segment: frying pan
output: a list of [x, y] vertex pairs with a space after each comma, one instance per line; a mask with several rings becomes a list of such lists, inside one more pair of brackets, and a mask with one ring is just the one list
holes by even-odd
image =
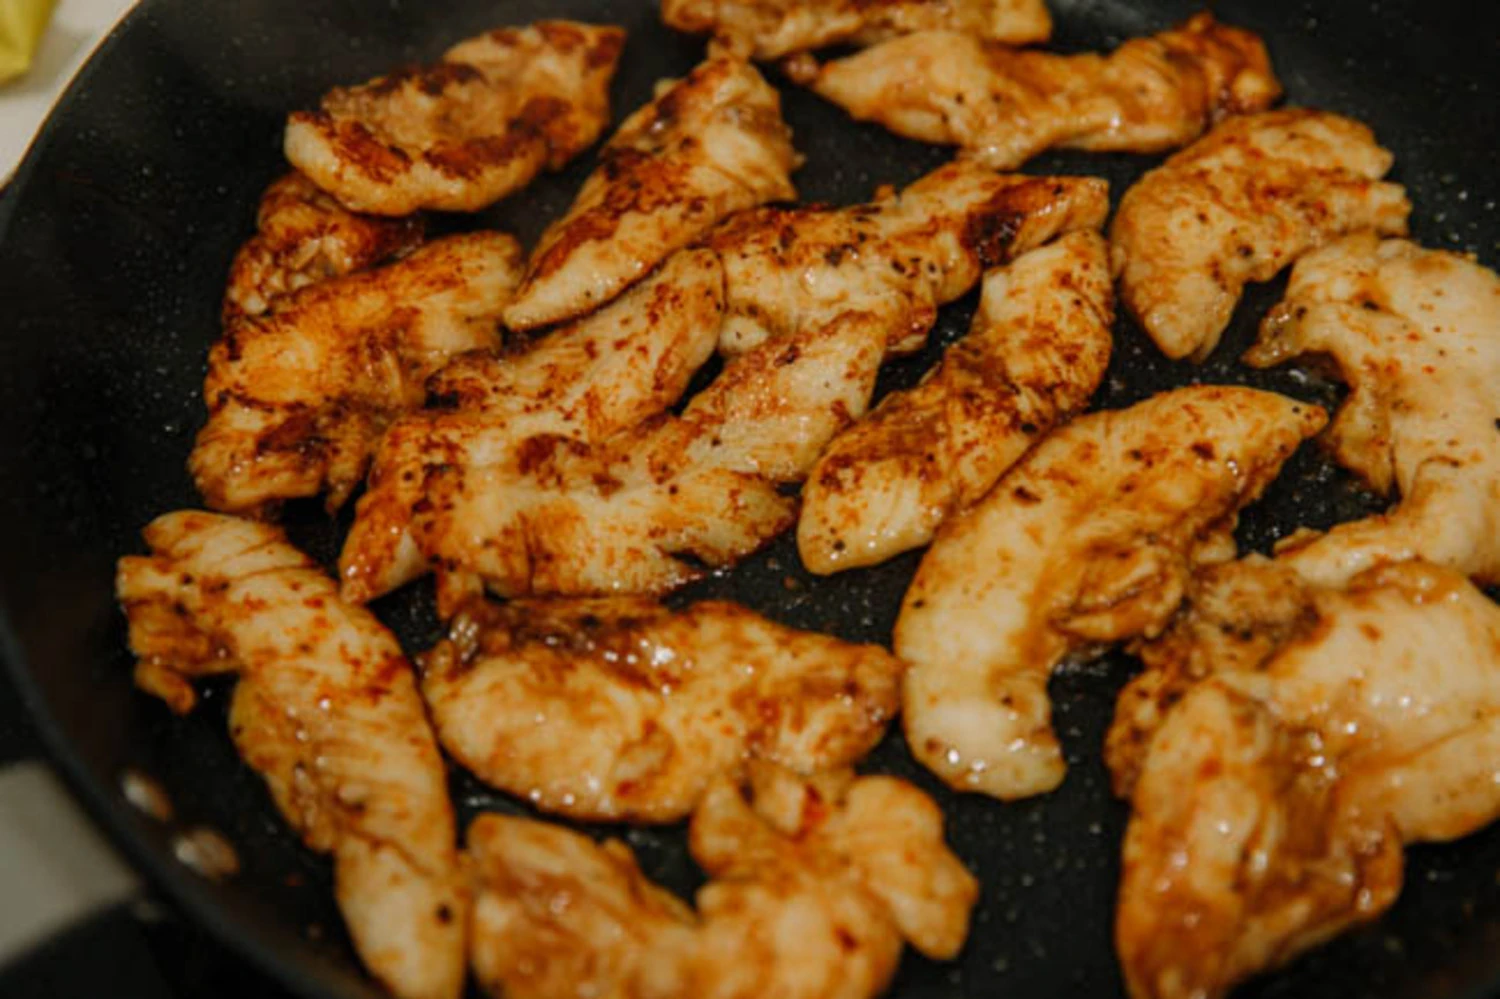
[[[283, 169], [278, 140], [285, 111], [312, 103], [324, 88], [439, 54], [450, 42], [498, 24], [562, 16], [626, 25], [631, 37], [614, 90], [616, 117], [648, 99], [653, 79], [682, 73], [701, 57], [702, 43], [662, 29], [648, 0], [424, 0], [239, 0], [233, 3], [149, 0], [112, 34], [63, 100], [0, 206], [0, 627], [4, 658], [48, 748], [87, 807], [134, 861], [185, 913], [302, 996], [377, 996], [353, 958], [331, 898], [329, 865], [300, 847], [225, 736], [225, 687], [211, 687], [201, 710], [182, 720], [132, 689], [122, 619], [110, 593], [114, 558], [140, 548], [137, 530], [156, 514], [198, 502], [183, 464], [203, 413], [199, 394], [227, 264], [252, 227], [258, 193]], [[1110, 937], [1124, 807], [1111, 799], [1099, 749], [1116, 691], [1133, 666], [1119, 654], [1062, 673], [1051, 685], [1071, 774], [1059, 792], [1015, 805], [949, 794], [914, 766], [895, 732], [865, 766], [910, 777], [936, 795], [949, 818], [949, 840], [984, 883], [970, 945], [951, 966], [907, 957], [893, 995], [1117, 996], [1122, 990]], [[1401, 0], [1312, 3], [1247, 1], [1220, 3], [1218, 16], [1266, 36], [1290, 99], [1363, 118], [1397, 154], [1396, 177], [1411, 188], [1415, 236], [1428, 245], [1470, 250], [1491, 266], [1500, 263], [1499, 31], [1467, 5]], [[1452, 996], [1490, 994], [1500, 982], [1500, 827], [1448, 846], [1412, 849], [1404, 896], [1388, 916], [1241, 990], [1241, 996], [1327, 995]], [[917, 554], [822, 581], [805, 574], [787, 537], [747, 562], [679, 597], [730, 596], [785, 622], [859, 640], [886, 641]], [[946, 159], [947, 151], [898, 140], [788, 86], [785, 111], [808, 162], [796, 178], [805, 200], [865, 201], [879, 183], [904, 184]], [[1095, 406], [1117, 407], [1186, 381], [1249, 383], [1332, 405], [1339, 389], [1309, 373], [1247, 371], [1233, 363], [1280, 288], [1276, 284], [1251, 290], [1217, 354], [1202, 368], [1166, 362], [1127, 320], [1118, 325], [1115, 358]], [[1298, 524], [1323, 527], [1380, 505], [1307, 447], [1241, 523], [1241, 544], [1261, 551]], [[1054, 0], [1059, 49], [1103, 48], [1181, 20], [1195, 9], [1192, 0]], [[530, 240], [566, 207], [592, 162], [589, 155], [477, 219]], [[625, 836], [651, 876], [684, 893], [698, 886], [681, 830], [598, 830]], [[220, 830], [236, 847], [243, 869], [222, 883], [205, 880], [173, 859], [174, 836], [201, 825]], [[410, 650], [425, 648], [439, 635], [428, 588], [419, 584], [376, 604]], [[880, 389], [911, 384], [969, 323], [974, 295], [944, 311], [925, 355], [890, 366]], [[285, 516], [294, 541], [331, 563], [348, 520], [296, 503]], [[1047, 155], [1028, 170], [1104, 174], [1118, 195], [1151, 158]], [[168, 823], [135, 812], [120, 793], [127, 770], [154, 776], [176, 806]], [[455, 768], [450, 785], [463, 822], [482, 810], [523, 810]], [[438, 219], [438, 228], [464, 228], [477, 220]]]

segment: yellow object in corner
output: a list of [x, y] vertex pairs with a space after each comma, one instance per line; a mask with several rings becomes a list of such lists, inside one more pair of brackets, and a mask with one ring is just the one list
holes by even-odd
[[57, 0], [0, 0], [0, 85], [22, 75], [30, 66], [41, 38], [54, 10]]

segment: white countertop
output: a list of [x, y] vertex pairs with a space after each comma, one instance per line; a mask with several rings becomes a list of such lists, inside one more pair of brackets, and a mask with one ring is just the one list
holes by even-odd
[[33, 137], [57, 99], [89, 55], [134, 2], [130, 0], [61, 0], [39, 46], [34, 63], [26, 75], [0, 86], [0, 184], [7, 180], [22, 158]]

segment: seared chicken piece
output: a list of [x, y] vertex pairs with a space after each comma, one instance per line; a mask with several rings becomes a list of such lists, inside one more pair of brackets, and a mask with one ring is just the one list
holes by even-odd
[[1405, 233], [1410, 204], [1401, 185], [1379, 181], [1392, 165], [1393, 156], [1377, 144], [1370, 130], [1356, 121], [1311, 109], [1287, 109], [1230, 120], [1141, 179], [1125, 193], [1111, 227], [1111, 254], [1124, 304], [1168, 357], [1202, 360], [1215, 348], [1247, 282], [1268, 280], [1300, 256], [1349, 232], [1370, 228], [1386, 234]]
[[1500, 743], [1500, 609], [1459, 574], [1420, 561], [1376, 568], [1352, 578], [1346, 590], [1309, 587], [1302, 617], [1288, 639], [1260, 665], [1234, 653], [1225, 657], [1207, 629], [1201, 659], [1215, 671], [1172, 708], [1149, 743], [1134, 796], [1117, 935], [1132, 993], [1143, 996], [1215, 996], [1249, 973], [1277, 963], [1391, 904], [1400, 886], [1400, 842], [1449, 840], [1471, 834], [1500, 816], [1500, 786], [1493, 780]]
[[1099, 229], [1108, 210], [1108, 183], [1093, 177], [1002, 175], [974, 164], [959, 162], [939, 167], [898, 193], [883, 188], [872, 203], [840, 209], [814, 207], [764, 208], [736, 215], [707, 241], [725, 264], [729, 314], [719, 347], [732, 358], [772, 338], [785, 337], [850, 315], [863, 315], [865, 325], [888, 327], [887, 350], [897, 354], [922, 349], [938, 308], [970, 290], [986, 269], [998, 267], [1068, 231]]
[[425, 226], [420, 217], [391, 219], [352, 213], [295, 170], [274, 182], [264, 193], [258, 210], [257, 233], [238, 252], [231, 267], [222, 314], [226, 328], [241, 317], [265, 314], [275, 300], [312, 284], [362, 271], [409, 252], [421, 243]]
[[549, 822], [489, 813], [475, 819], [467, 829], [467, 854], [476, 888], [470, 945], [471, 962], [479, 987], [498, 999], [554, 999], [566, 996], [630, 999], [684, 995], [681, 966], [696, 932], [694, 912], [681, 899], [647, 879], [628, 846], [615, 838], [598, 844], [583, 834]]
[[272, 526], [209, 513], [186, 511], [160, 516], [144, 532], [153, 554], [120, 559], [116, 588], [130, 623], [130, 639], [152, 693], [161, 694], [176, 711], [193, 706], [189, 677], [232, 670], [240, 675], [230, 714], [231, 733], [246, 762], [266, 779], [278, 807], [311, 849], [333, 854], [336, 895], [357, 951], [376, 978], [400, 999], [455, 999], [462, 992], [468, 899], [459, 871], [453, 811], [447, 793], [446, 773], [409, 665], [394, 637], [367, 611], [340, 601], [334, 582]]
[[499, 233], [477, 233], [436, 240], [391, 266], [310, 286], [279, 301], [269, 314], [236, 321], [211, 351], [204, 393], [210, 417], [199, 433], [188, 464], [197, 485], [210, 507], [231, 512], [255, 512], [287, 498], [313, 496], [326, 489], [329, 509], [339, 508], [362, 478], [378, 438], [394, 418], [423, 404], [426, 379], [456, 353], [499, 345], [498, 314], [518, 280], [521, 254], [515, 239]]
[[608, 91], [626, 36], [621, 28], [563, 21], [541, 21], [527, 27], [498, 29], [454, 45], [437, 64], [401, 70], [355, 87], [334, 89], [324, 96], [319, 110], [291, 114], [283, 144], [289, 161], [351, 210], [398, 217], [422, 209], [477, 212], [526, 185], [544, 168], [558, 169], [597, 139], [609, 121]]
[[[920, 347], [941, 305], [969, 289], [983, 270], [1072, 229], [1096, 226], [1108, 207], [1105, 184], [1091, 179], [1000, 176], [970, 164], [944, 166], [899, 194], [851, 209], [762, 209], [739, 214], [705, 244], [723, 265], [726, 312], [719, 347], [731, 357], [720, 376], [677, 416], [664, 416], [587, 447], [551, 438], [527, 442], [524, 475], [509, 461], [444, 461], [429, 468], [422, 508], [411, 525], [416, 547], [451, 580], [440, 588], [440, 605], [447, 614], [484, 583], [503, 596], [664, 592], [700, 576], [703, 564], [723, 567], [757, 548], [794, 521], [795, 501], [777, 487], [803, 478], [831, 437], [866, 410], [880, 363], [892, 352]], [[346, 582], [357, 554], [346, 549]]]
[[874, 747], [898, 708], [902, 663], [883, 649], [786, 628], [732, 603], [704, 602], [677, 613], [645, 598], [519, 601], [500, 606], [480, 600], [466, 606], [451, 626], [451, 636], [422, 658], [422, 688], [441, 741], [457, 761], [494, 786], [524, 797], [541, 810], [589, 821], [670, 822], [687, 816], [711, 780], [722, 773], [738, 777], [749, 759], [769, 759], [803, 774], [854, 764]]
[[1107, 643], [1160, 632], [1181, 600], [1193, 567], [1233, 556], [1232, 530], [1239, 509], [1256, 498], [1299, 444], [1323, 426], [1323, 411], [1274, 394], [1244, 388], [1196, 386], [1164, 393], [1128, 409], [1090, 414], [1054, 432], [1009, 473], [979, 504], [943, 525], [906, 594], [895, 632], [895, 651], [911, 664], [904, 683], [903, 710], [908, 744], [916, 757], [952, 787], [1010, 800], [1051, 790], [1062, 781], [1066, 767], [1051, 727], [1046, 681], [1061, 660]]
[[788, 201], [797, 198], [788, 174], [799, 162], [781, 113], [779, 95], [750, 64], [733, 57], [714, 54], [682, 81], [664, 83], [658, 97], [626, 120], [600, 153], [600, 165], [585, 183], [568, 213], [545, 230], [533, 254], [523, 283], [504, 315], [512, 330], [536, 327], [590, 312], [650, 271], [675, 250], [691, 242], [731, 213], [770, 201]]
[[1500, 277], [1463, 255], [1423, 249], [1404, 240], [1381, 241], [1368, 232], [1352, 236], [1303, 259], [1294, 270], [1285, 301], [1265, 320], [1259, 343], [1244, 358], [1254, 366], [1268, 366], [1305, 354], [1331, 358], [1352, 390], [1325, 438], [1337, 461], [1359, 473], [1377, 492], [1398, 492], [1401, 501], [1387, 514], [1341, 525], [1312, 541], [1304, 533], [1282, 551], [1279, 559], [1313, 582], [1334, 585], [1373, 565], [1419, 557], [1489, 583], [1500, 582], [1500, 402]]
[[787, 64], [791, 76], [862, 121], [874, 121], [907, 138], [962, 147], [961, 155], [996, 169], [1014, 169], [1049, 148], [1150, 153], [1187, 144], [1225, 115], [1263, 110], [1278, 98], [1281, 92], [1260, 38], [1248, 32], [1218, 23], [1206, 12], [1155, 36], [1130, 40], [1110, 55], [1020, 51], [958, 31], [924, 31], [896, 38], [844, 59], [820, 66], [809, 56], [796, 57]]
[[797, 542], [804, 565], [817, 574], [874, 564], [930, 541], [938, 525], [949, 515], [974, 503], [1044, 435], [1084, 406], [1104, 374], [1112, 346], [1113, 296], [1105, 242], [1094, 232], [1075, 232], [987, 274], [971, 333], [947, 351], [942, 362], [916, 389], [887, 396], [873, 411], [834, 440], [812, 471], [803, 490]]
[[1216, 999], [1244, 978], [1283, 963], [1353, 925], [1373, 919], [1393, 903], [1401, 886], [1403, 862], [1399, 837], [1388, 823], [1346, 807], [1335, 768], [1327, 764], [1317, 732], [1283, 724], [1255, 698], [1210, 682], [1190, 692], [1156, 734], [1135, 794], [1125, 839], [1115, 934], [1118, 953], [1131, 999]]
[[487, 815], [470, 826], [468, 848], [478, 884], [472, 950], [477, 979], [494, 995], [517, 999], [580, 995], [667, 999], [686, 995], [708, 999], [866, 999], [882, 992], [894, 974], [904, 941], [935, 958], [952, 958], [963, 944], [978, 885], [944, 843], [941, 811], [915, 787], [893, 778], [830, 775], [808, 783], [775, 768], [758, 768], [749, 797], [725, 777], [713, 783], [692, 818], [689, 849], [711, 879], [697, 894], [697, 914], [644, 877], [626, 845], [613, 840], [599, 846], [577, 833], [533, 820]]
[[1174, 705], [1201, 681], [1220, 672], [1257, 670], [1291, 638], [1306, 631], [1314, 622], [1308, 589], [1297, 573], [1286, 565], [1252, 553], [1242, 559], [1200, 569], [1190, 581], [1178, 615], [1163, 634], [1135, 644], [1131, 651], [1142, 659], [1144, 669], [1121, 690], [1103, 754], [1112, 774], [1114, 792], [1128, 800], [1139, 776], [1141, 761], [1152, 737]]
[[662, 21], [680, 31], [713, 35], [757, 59], [772, 60], [795, 53], [837, 44], [870, 45], [897, 36], [925, 30], [951, 30], [998, 42], [1020, 45], [1044, 42], [1051, 36], [1051, 18], [1043, 0], [801, 0], [662, 0]]
[[393, 425], [382, 440], [341, 559], [344, 598], [364, 602], [423, 574], [431, 565], [427, 550], [419, 546], [412, 526], [417, 518], [443, 517], [444, 511], [426, 502], [430, 481], [453, 477], [452, 469], [491, 470], [497, 483], [522, 479], [552, 452], [603, 439], [658, 414], [677, 401], [693, 375], [714, 351], [723, 315], [723, 275], [716, 255], [702, 249], [676, 254], [650, 278], [599, 312], [559, 330], [509, 356], [478, 354], [455, 360], [429, 382], [437, 407], [410, 414]]

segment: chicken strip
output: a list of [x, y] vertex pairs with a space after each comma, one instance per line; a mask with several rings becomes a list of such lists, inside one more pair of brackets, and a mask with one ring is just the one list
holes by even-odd
[[1142, 760], [1154, 734], [1172, 708], [1199, 682], [1220, 672], [1257, 670], [1293, 637], [1307, 633], [1316, 623], [1307, 586], [1296, 572], [1284, 564], [1253, 554], [1238, 560], [1199, 569], [1190, 581], [1179, 612], [1165, 633], [1137, 643], [1130, 650], [1142, 660], [1144, 669], [1121, 690], [1104, 752], [1116, 795], [1128, 800], [1139, 777]]
[[545, 230], [531, 258], [525, 279], [504, 315], [510, 329], [529, 329], [590, 312], [651, 271], [673, 251], [693, 241], [731, 213], [771, 201], [789, 201], [797, 198], [789, 174], [799, 161], [781, 114], [779, 93], [747, 62], [725, 55], [713, 55], [679, 82], [664, 82], [656, 99], [629, 117], [602, 150], [599, 166], [584, 184], [568, 213]]
[[654, 275], [605, 308], [507, 356], [469, 355], [453, 362], [429, 381], [437, 406], [400, 418], [383, 438], [340, 561], [344, 598], [363, 603], [425, 573], [431, 564], [428, 551], [417, 544], [414, 521], [442, 515], [429, 501], [429, 480], [452, 476], [451, 469], [491, 468], [498, 484], [521, 479], [554, 449], [581, 446], [635, 426], [675, 403], [696, 371], [714, 351], [723, 315], [723, 275], [717, 257], [704, 249], [677, 253]]
[[665, 592], [754, 551], [795, 520], [795, 501], [778, 487], [803, 479], [830, 439], [867, 409], [880, 363], [891, 353], [920, 347], [941, 305], [968, 290], [985, 269], [1065, 232], [1097, 225], [1107, 208], [1106, 186], [1093, 179], [1001, 176], [970, 164], [942, 167], [900, 193], [853, 209], [762, 209], [737, 215], [705, 244], [723, 266], [726, 313], [719, 346], [730, 358], [719, 377], [676, 416], [666, 415], [588, 446], [553, 440], [531, 440], [521, 476], [512, 462], [444, 462], [431, 468], [411, 532], [418, 548], [444, 572], [439, 604], [448, 614], [485, 584], [503, 596]]
[[1264, 322], [1259, 343], [1246, 355], [1246, 362], [1259, 368], [1308, 354], [1331, 359], [1352, 389], [1325, 438], [1336, 460], [1359, 474], [1379, 493], [1398, 492], [1400, 501], [1389, 513], [1341, 525], [1314, 539], [1306, 532], [1292, 539], [1278, 557], [1310, 581], [1333, 585], [1373, 565], [1419, 557], [1489, 583], [1500, 583], [1500, 453], [1495, 392], [1500, 382], [1500, 277], [1463, 255], [1423, 249], [1405, 240], [1379, 241], [1371, 232], [1349, 237], [1303, 259], [1293, 271], [1286, 298]]
[[231, 732], [245, 761], [266, 779], [277, 806], [311, 849], [333, 854], [336, 896], [358, 953], [375, 977], [400, 999], [455, 999], [462, 992], [468, 899], [459, 871], [454, 818], [443, 765], [409, 665], [394, 637], [367, 611], [340, 601], [334, 581], [272, 526], [204, 512], [184, 511], [159, 517], [144, 532], [153, 554], [120, 559], [116, 586], [149, 692], [161, 694], [179, 712], [192, 706], [191, 676], [232, 670], [240, 675], [230, 714]]
[[313, 284], [365, 270], [411, 252], [423, 241], [424, 225], [420, 216], [391, 219], [352, 213], [295, 170], [277, 180], [264, 193], [258, 210], [257, 233], [238, 251], [231, 268], [221, 317], [226, 328], [242, 317], [264, 315], [277, 299]]
[[190, 470], [209, 507], [232, 512], [256, 512], [285, 499], [312, 496], [326, 490], [329, 509], [340, 507], [363, 477], [378, 438], [394, 418], [423, 404], [426, 378], [457, 353], [499, 345], [498, 314], [518, 280], [522, 253], [514, 238], [500, 233], [473, 233], [434, 241], [391, 266], [310, 286], [279, 301], [269, 314], [236, 321], [211, 351], [204, 393], [209, 413], [189, 459]]
[[1354, 230], [1371, 229], [1388, 234], [1405, 233], [1410, 204], [1402, 186], [1381, 180], [1394, 161], [1363, 124], [1330, 113], [1304, 109], [1287, 109], [1229, 120], [1146, 175], [1125, 193], [1111, 227], [1111, 255], [1123, 302], [1164, 353], [1173, 358], [1204, 359], [1217, 344], [1248, 281], [1267, 281], [1303, 254]]
[[1044, 0], [803, 0], [662, 0], [662, 20], [679, 31], [713, 35], [756, 59], [773, 60], [795, 53], [838, 44], [870, 45], [897, 36], [926, 30], [948, 30], [973, 35], [982, 39], [1016, 45], [1045, 42], [1051, 35], [1052, 21]]
[[903, 708], [908, 745], [919, 760], [955, 789], [1010, 799], [1051, 791], [1062, 781], [1066, 767], [1051, 727], [1046, 681], [1061, 660], [1107, 643], [1160, 632], [1178, 605], [1193, 567], [1233, 556], [1232, 531], [1239, 508], [1256, 499], [1302, 440], [1318, 431], [1325, 420], [1321, 410], [1274, 394], [1244, 388], [1195, 386], [1165, 393], [1125, 410], [1090, 414], [1053, 433], [1007, 475], [981, 503], [944, 525], [907, 591], [895, 631], [895, 651], [911, 664], [904, 683]]
[[597, 139], [609, 121], [608, 91], [626, 37], [623, 29], [564, 21], [541, 21], [527, 27], [498, 29], [454, 45], [437, 64], [400, 70], [356, 87], [334, 89], [324, 96], [319, 110], [292, 113], [288, 121], [283, 149], [289, 162], [351, 210], [398, 217], [419, 210], [478, 211], [527, 185], [543, 168], [558, 169]]
[[806, 782], [778, 769], [762, 767], [753, 774], [749, 796], [725, 777], [716, 780], [693, 815], [689, 849], [711, 879], [697, 894], [697, 914], [644, 877], [624, 843], [595, 844], [575, 832], [526, 819], [484, 815], [470, 827], [468, 849], [478, 881], [472, 948], [477, 978], [490, 993], [516, 999], [585, 995], [663, 999], [687, 995], [707, 999], [865, 999], [883, 992], [894, 974], [904, 941], [935, 958], [953, 958], [965, 939], [978, 885], [944, 843], [941, 811], [918, 789], [894, 778], [833, 775]]
[[810, 473], [803, 491], [797, 541], [803, 562], [812, 572], [824, 574], [878, 563], [900, 552], [927, 544], [943, 519], [977, 501], [1037, 441], [1084, 406], [1104, 375], [1112, 346], [1113, 296], [1105, 242], [1094, 232], [1074, 232], [986, 275], [979, 307], [968, 337], [948, 349], [941, 364], [914, 390], [890, 394], [873, 411], [834, 440]]
[[1400, 891], [1403, 863], [1399, 836], [1386, 824], [1347, 808], [1339, 792], [1337, 771], [1326, 763], [1317, 732], [1283, 725], [1257, 700], [1212, 682], [1194, 690], [1172, 712], [1155, 738], [1134, 796], [1124, 844], [1115, 938], [1128, 992], [1132, 999], [1216, 999], [1249, 975], [1280, 965], [1356, 924], [1372, 920], [1392, 904]]
[[1457, 572], [1416, 561], [1372, 569], [1351, 579], [1346, 589], [1311, 587], [1304, 591], [1305, 623], [1260, 664], [1220, 654], [1211, 637], [1201, 656], [1215, 671], [1172, 707], [1149, 743], [1133, 797], [1118, 932], [1122, 960], [1134, 994], [1144, 996], [1214, 996], [1252, 972], [1271, 966], [1390, 905], [1400, 888], [1400, 842], [1445, 841], [1471, 834], [1500, 816], [1500, 786], [1492, 779], [1500, 743], [1500, 609]]
[[422, 689], [441, 741], [453, 757], [486, 782], [527, 799], [542, 810], [588, 821], [671, 822], [687, 816], [711, 780], [722, 773], [739, 777], [747, 760], [765, 758], [804, 774], [854, 764], [874, 747], [897, 711], [902, 663], [879, 646], [849, 644], [828, 636], [785, 628], [733, 603], [703, 602], [676, 613], [646, 598], [596, 600], [518, 601], [501, 606], [479, 600], [466, 606], [443, 641], [422, 659]]
[[873, 121], [906, 138], [962, 147], [961, 155], [996, 169], [1014, 169], [1050, 148], [1069, 148], [1100, 152], [1159, 152], [1189, 143], [1224, 116], [1266, 109], [1281, 93], [1261, 39], [1247, 31], [1223, 25], [1206, 12], [1158, 35], [1130, 40], [1110, 55], [1020, 51], [957, 31], [923, 31], [890, 40], [853, 56], [819, 66], [810, 56], [794, 57], [788, 64], [789, 75], [862, 121]]

